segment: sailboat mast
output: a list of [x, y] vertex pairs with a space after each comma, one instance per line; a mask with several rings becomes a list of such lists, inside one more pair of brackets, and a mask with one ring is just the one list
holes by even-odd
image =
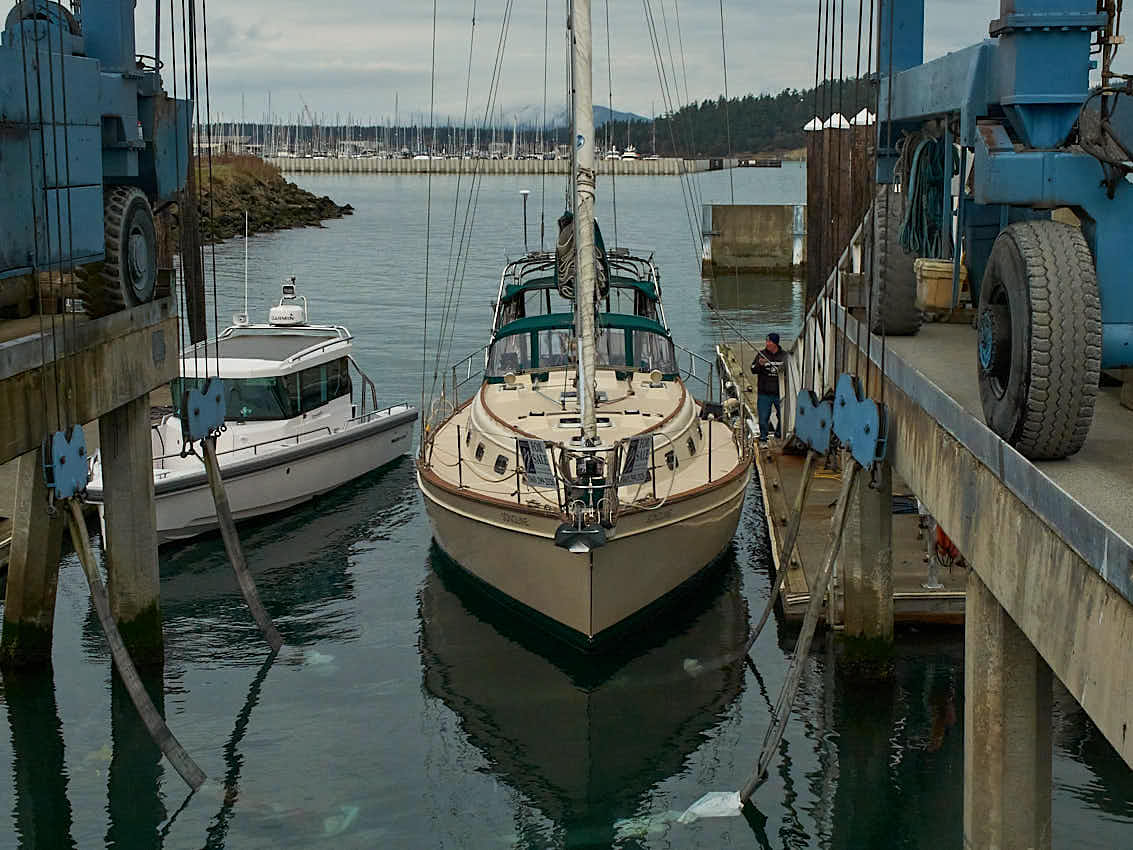
[[574, 85], [573, 105], [575, 132], [574, 210], [576, 286], [575, 301], [578, 354], [578, 389], [584, 441], [592, 443], [598, 439], [595, 406], [595, 325], [596, 279], [594, 221], [595, 196], [593, 95], [592, 90], [592, 41], [590, 0], [572, 0], [572, 78]]

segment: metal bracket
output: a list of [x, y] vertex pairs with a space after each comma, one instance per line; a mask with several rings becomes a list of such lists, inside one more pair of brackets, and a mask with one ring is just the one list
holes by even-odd
[[222, 381], [218, 376], [209, 379], [203, 390], [191, 388], [184, 392], [181, 402], [181, 417], [183, 437], [186, 443], [196, 442], [220, 431], [226, 419], [226, 395]]
[[56, 500], [63, 500], [82, 494], [86, 489], [89, 477], [84, 431], [81, 426], [71, 426], [69, 437], [65, 431], [59, 431], [45, 437], [42, 448], [43, 471], [45, 484]]
[[833, 408], [833, 432], [861, 466], [868, 468], [885, 457], [888, 443], [888, 413], [885, 405], [864, 397], [857, 377], [842, 373], [837, 383]]
[[830, 400], [819, 401], [812, 390], [804, 389], [799, 392], [796, 403], [795, 420], [795, 436], [817, 453], [825, 455], [829, 451], [833, 421], [833, 404]]

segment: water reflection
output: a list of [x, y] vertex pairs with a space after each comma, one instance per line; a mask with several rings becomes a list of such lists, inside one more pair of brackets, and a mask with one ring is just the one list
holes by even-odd
[[762, 334], [773, 329], [782, 334], [785, 342], [790, 339], [801, 324], [804, 308], [804, 282], [784, 275], [768, 274], [733, 274], [723, 272], [711, 278], [701, 278], [701, 302], [713, 312], [705, 317], [714, 325], [719, 325], [725, 337], [736, 339], [738, 329], [751, 339], [755, 333], [762, 340]]
[[15, 796], [12, 813], [14, 832], [19, 848], [72, 848], [76, 846], [71, 834], [72, 810], [67, 794], [68, 776], [64, 760], [64, 742], [56, 703], [52, 669], [2, 674], [3, 691], [11, 737], [13, 782]]
[[494, 776], [525, 796], [565, 834], [565, 846], [609, 846], [615, 839], [614, 821], [636, 812], [650, 787], [680, 771], [687, 757], [701, 745], [741, 693], [744, 683], [744, 663], [733, 654], [745, 637], [749, 614], [740, 590], [740, 575], [733, 556], [696, 592], [682, 600], [672, 628], [648, 630], [653, 634], [613, 652], [589, 658], [562, 646], [510, 618], [482, 595], [433, 547], [431, 569], [419, 592], [420, 648], [424, 689], [456, 713], [465, 736], [487, 761]]
[[[362, 477], [286, 513], [239, 524], [240, 537], [262, 601], [289, 645], [302, 646], [325, 640], [350, 640], [356, 636], [357, 628], [349, 603], [356, 597], [352, 565], [357, 549], [380, 544], [398, 527], [412, 520], [414, 504], [413, 464], [407, 457], [390, 466]], [[175, 654], [178, 661], [245, 663], [267, 649], [242, 597], [219, 536], [214, 534], [187, 543], [161, 549], [161, 601], [167, 644], [176, 643]], [[83, 643], [88, 656], [102, 658], [106, 649], [92, 608], [84, 622]]]
[[[108, 847], [148, 847], [161, 846], [158, 831], [167, 814], [160, 793], [160, 783], [164, 768], [161, 751], [151, 738], [116, 670], [111, 673], [111, 729], [112, 753], [108, 771], [107, 794], [108, 827], [105, 841]], [[161, 716], [165, 717], [163, 676], [151, 670], [139, 674], [150, 699]]]

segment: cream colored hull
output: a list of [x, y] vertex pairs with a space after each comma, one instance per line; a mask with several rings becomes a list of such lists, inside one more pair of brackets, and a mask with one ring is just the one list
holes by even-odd
[[735, 475], [654, 511], [636, 511], [622, 515], [605, 545], [586, 554], [575, 554], [553, 544], [554, 533], [560, 522], [560, 516], [509, 509], [497, 500], [487, 502], [439, 485], [417, 472], [437, 545], [465, 570], [505, 595], [591, 641], [693, 578], [727, 548], [736, 530], [750, 474], [749, 463]]

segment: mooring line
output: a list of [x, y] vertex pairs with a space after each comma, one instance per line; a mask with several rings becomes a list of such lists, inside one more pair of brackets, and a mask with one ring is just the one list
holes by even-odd
[[787, 676], [772, 716], [773, 721], [766, 734], [755, 770], [739, 792], [740, 804], [746, 803], [766, 775], [772, 757], [784, 733], [818, 621], [836, 558], [840, 549], [852, 490], [861, 466], [852, 459], [843, 472], [842, 485], [823, 562], [809, 593], [809, 603]]
[[[791, 554], [794, 550], [801, 523], [802, 513], [813, 477], [812, 473], [817, 453], [811, 448], [807, 453], [801, 478], [785, 540], [781, 550], [780, 562], [776, 570], [771, 589], [771, 593], [759, 620], [752, 630], [744, 648], [744, 656], [749, 653], [773, 610], [778, 598], [789, 567]], [[772, 518], [767, 519], [772, 522]]]
[[279, 652], [284, 642], [261, 601], [254, 581], [248, 570], [221, 475], [216, 453], [215, 435], [202, 439], [203, 458], [215, 504], [218, 522], [225, 548], [246, 602], [256, 622], [272, 650], [273, 654]]
[[167, 725], [148, 695], [120, 635], [110, 610], [107, 594], [101, 580], [87, 533], [79, 502], [70, 498], [68, 523], [73, 543], [89, 585], [92, 599], [101, 626], [110, 648], [113, 660], [132, 700], [151, 737], [183, 780], [195, 791], [205, 782], [206, 775], [181, 745]]

